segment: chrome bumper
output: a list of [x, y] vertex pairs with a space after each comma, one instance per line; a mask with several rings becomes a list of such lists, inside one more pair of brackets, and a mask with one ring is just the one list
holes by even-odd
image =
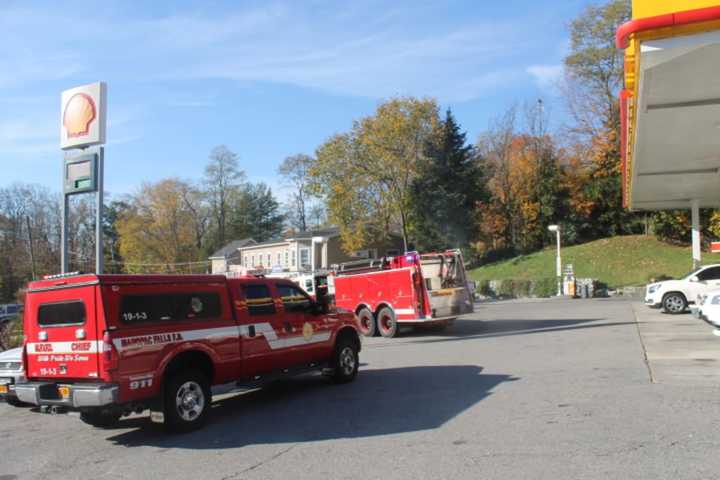
[[93, 407], [100, 407], [116, 403], [119, 389], [117, 385], [109, 384], [78, 384], [62, 385], [70, 388], [70, 394], [68, 398], [59, 398], [57, 392], [58, 383], [30, 382], [15, 385], [15, 393], [20, 401], [35, 405], [50, 405], [76, 408]]

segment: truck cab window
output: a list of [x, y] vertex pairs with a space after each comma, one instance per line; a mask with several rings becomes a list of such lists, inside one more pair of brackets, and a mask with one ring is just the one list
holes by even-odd
[[248, 311], [250, 315], [271, 315], [276, 313], [275, 305], [269, 288], [267, 285], [259, 284], [250, 284], [241, 286], [242, 287], [247, 303]]
[[283, 302], [283, 305], [286, 311], [306, 311], [311, 304], [311, 300], [307, 296], [301, 289], [295, 286], [284, 284], [277, 284], [276, 287]]

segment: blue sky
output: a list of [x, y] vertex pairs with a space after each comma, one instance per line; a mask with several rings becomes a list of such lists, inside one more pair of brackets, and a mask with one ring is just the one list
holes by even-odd
[[568, 24], [590, 0], [491, 1], [280, 1], [70, 2], [1, 0], [0, 13], [0, 187], [16, 181], [39, 183], [60, 190], [59, 107], [61, 90], [102, 79], [108, 83], [108, 143], [106, 149], [106, 188], [113, 194], [131, 193], [143, 182], [170, 176], [199, 180], [211, 148], [223, 143], [240, 155], [241, 166], [251, 180], [268, 182], [282, 196], [274, 170], [284, 157], [297, 153], [310, 153], [331, 134], [349, 129], [353, 119], [372, 113], [379, 101], [394, 95], [435, 96], [443, 108], [451, 107], [472, 141], [509, 105], [544, 98], [556, 125], [564, 120], [563, 103], [554, 86], [561, 75], [562, 59], [568, 49]]

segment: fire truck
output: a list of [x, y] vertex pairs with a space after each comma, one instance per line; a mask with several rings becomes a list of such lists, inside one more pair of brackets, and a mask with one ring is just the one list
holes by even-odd
[[102, 427], [113, 425], [121, 416], [149, 409], [151, 421], [164, 424], [169, 431], [190, 431], [202, 425], [211, 409], [212, 386], [225, 390], [255, 388], [279, 378], [309, 372], [321, 372], [339, 383], [352, 382], [358, 371], [360, 345], [354, 313], [328, 307], [313, 300], [291, 280], [260, 277], [229, 278], [215, 275], [76, 275], [55, 277], [30, 283], [27, 292], [24, 319], [25, 342], [24, 359], [27, 381], [14, 386], [18, 399], [52, 413], [78, 411], [83, 422]]
[[444, 328], [461, 315], [473, 312], [473, 293], [467, 280], [462, 255], [459, 250], [450, 250], [445, 252], [421, 254], [413, 251], [400, 256], [373, 260], [350, 262], [336, 266], [333, 280], [335, 305], [355, 312], [360, 332], [366, 336], [381, 335], [390, 339], [397, 334], [400, 326], [430, 326]]

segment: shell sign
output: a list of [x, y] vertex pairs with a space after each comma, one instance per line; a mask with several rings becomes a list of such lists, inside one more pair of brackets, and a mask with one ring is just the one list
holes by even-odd
[[63, 92], [61, 98], [61, 149], [80, 148], [93, 145], [104, 144], [106, 135], [106, 85], [103, 81], [73, 88]]

